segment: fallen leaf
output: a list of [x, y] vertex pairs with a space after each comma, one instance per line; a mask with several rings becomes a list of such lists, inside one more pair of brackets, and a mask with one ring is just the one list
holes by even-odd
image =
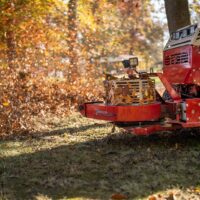
[[147, 199], [150, 200], [155, 200], [158, 199], [154, 196], [151, 196]]
[[113, 194], [111, 197], [111, 199], [115, 199], [120, 200], [129, 198], [127, 196], [119, 193], [115, 193], [117, 194]]
[[166, 199], [167, 200], [174, 200], [174, 193], [173, 195], [172, 191]]
[[1, 104], [5, 107], [8, 107], [10, 103], [8, 102], [4, 102]]
[[200, 193], [200, 187], [197, 187], [193, 190], [197, 193]]

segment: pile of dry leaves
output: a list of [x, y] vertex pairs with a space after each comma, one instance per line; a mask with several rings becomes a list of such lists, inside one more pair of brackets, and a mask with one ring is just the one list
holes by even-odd
[[35, 116], [44, 116], [50, 113], [62, 117], [66, 116], [71, 109], [76, 109], [78, 105], [85, 101], [98, 100], [98, 96], [102, 96], [102, 88], [99, 84], [100, 80], [95, 80], [92, 78], [80, 78], [76, 80], [72, 85], [66, 80], [60, 80], [52, 79], [36, 74], [18, 71], [18, 72], [10, 70], [1, 70], [0, 75], [1, 79], [0, 80], [0, 136], [6, 136], [12, 134], [28, 132], [34, 129], [32, 119]]

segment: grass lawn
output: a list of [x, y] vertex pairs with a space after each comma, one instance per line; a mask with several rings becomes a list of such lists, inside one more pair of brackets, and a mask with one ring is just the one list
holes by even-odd
[[110, 199], [112, 195], [117, 193], [125, 195], [129, 199], [148, 199], [148, 195], [157, 194], [162, 199], [172, 191], [176, 194], [176, 199], [200, 199], [200, 135], [198, 131], [194, 132], [165, 133], [154, 135], [147, 137], [138, 137], [127, 134], [118, 129], [113, 133], [111, 133], [112, 125], [102, 122], [85, 119], [77, 114], [75, 114], [69, 118], [55, 123], [55, 127], [48, 131], [43, 131], [25, 136], [21, 137], [8, 139], [0, 142], [0, 199], [4, 200], [31, 199], [45, 200], [54, 199]]

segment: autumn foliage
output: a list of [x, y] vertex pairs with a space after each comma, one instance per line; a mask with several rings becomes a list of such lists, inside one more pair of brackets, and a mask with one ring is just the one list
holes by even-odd
[[72, 0], [68, 1], [56, 0], [49, 0], [45, 1], [39, 0], [10, 0], [8, 1], [0, 1], [0, 8], [2, 12], [0, 14], [0, 69], [0, 135], [4, 136], [15, 133], [29, 132], [34, 129], [33, 118], [38, 117], [44, 117], [48, 114], [64, 117], [73, 109], [77, 109], [78, 105], [85, 101], [101, 100], [103, 95], [102, 82], [102, 73], [109, 64], [103, 66], [101, 62], [102, 58], [117, 56], [121, 54], [135, 54], [141, 57], [141, 65], [143, 69], [159, 59], [161, 54], [157, 53], [162, 44], [155, 43], [162, 34], [162, 30], [159, 24], [153, 24], [151, 13], [154, 9], [149, 0], [145, 1], [128, 1], [90, 0], [86, 1], [82, 0]]
[[[0, 109], [1, 113], [0, 118], [0, 132], [1, 136], [5, 136], [9, 134], [26, 132], [34, 129], [34, 125], [32, 120], [35, 116], [44, 118], [47, 114], [52, 114], [58, 116], [62, 118], [68, 114], [70, 110], [77, 109], [79, 105], [85, 101], [98, 100], [98, 96], [102, 96], [102, 88], [95, 83], [93, 79], [88, 79], [82, 78], [78, 79], [75, 83], [71, 84], [66, 81], [45, 80], [43, 76], [32, 77], [29, 73], [19, 72], [18, 73], [6, 70], [1, 70], [1, 76], [2, 78], [0, 84], [1, 88], [0, 93], [0, 103], [1, 101]], [[90, 87], [87, 87], [89, 83]]]

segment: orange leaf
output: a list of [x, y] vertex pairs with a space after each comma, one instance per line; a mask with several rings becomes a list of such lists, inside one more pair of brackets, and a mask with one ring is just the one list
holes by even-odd
[[147, 199], [150, 200], [155, 200], [158, 199], [154, 196], [151, 196]]
[[126, 199], [129, 198], [125, 195], [118, 193], [114, 194], [111, 196], [111, 199], [122, 200], [122, 199]]

